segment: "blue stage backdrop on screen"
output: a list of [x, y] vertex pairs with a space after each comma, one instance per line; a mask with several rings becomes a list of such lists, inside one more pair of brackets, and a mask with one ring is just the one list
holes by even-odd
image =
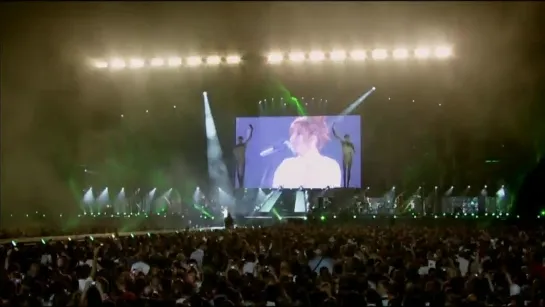
[[[346, 187], [361, 188], [361, 156], [362, 150], [360, 117], [355, 115], [348, 116], [319, 116], [297, 117], [292, 116], [278, 117], [242, 117], [236, 119], [236, 139], [232, 151], [235, 168], [235, 186], [249, 188], [306, 188], [313, 189]], [[251, 132], [250, 125], [254, 128], [248, 141]]]

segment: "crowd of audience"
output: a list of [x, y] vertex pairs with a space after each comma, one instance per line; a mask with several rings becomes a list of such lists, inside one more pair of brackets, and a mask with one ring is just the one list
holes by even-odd
[[46, 241], [29, 244], [7, 243], [0, 248], [0, 254], [4, 262], [0, 283], [0, 306], [291, 306], [544, 306], [545, 272], [545, 232], [543, 228], [524, 229], [513, 226], [490, 226], [486, 228], [441, 225], [436, 227], [399, 225], [383, 226], [332, 226], [327, 223], [294, 225], [288, 223], [271, 227], [237, 228], [218, 231], [181, 231], [167, 235], [117, 236], [101, 239], [89, 237], [81, 241]]

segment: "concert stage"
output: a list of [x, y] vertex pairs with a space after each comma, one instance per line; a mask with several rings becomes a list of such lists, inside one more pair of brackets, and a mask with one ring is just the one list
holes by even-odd
[[416, 215], [420, 216], [451, 215], [505, 215], [508, 211], [513, 198], [507, 197], [498, 192], [489, 196], [484, 193], [483, 189], [475, 190], [475, 195], [467, 190], [461, 190], [460, 194], [454, 193], [438, 196], [435, 188], [430, 191], [420, 188], [413, 191], [400, 191], [393, 188], [381, 191], [369, 189], [342, 188], [320, 189], [240, 189], [235, 192], [236, 204], [232, 213], [239, 218], [260, 219], [301, 219], [306, 217], [310, 211], [314, 214], [372, 216]]
[[334, 201], [343, 203], [355, 197], [359, 198], [365, 192], [361, 189], [340, 188], [330, 189], [304, 189], [238, 189], [234, 194], [236, 202], [232, 213], [238, 218], [251, 219], [275, 219], [279, 220], [286, 219], [304, 219], [310, 211], [318, 209], [325, 209]]

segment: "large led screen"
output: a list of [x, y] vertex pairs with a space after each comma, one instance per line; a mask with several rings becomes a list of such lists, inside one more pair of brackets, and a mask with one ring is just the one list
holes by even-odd
[[356, 188], [361, 188], [361, 128], [359, 116], [351, 115], [349, 116], [328, 116], [242, 117], [236, 119], [236, 138], [233, 147], [233, 153], [235, 168], [235, 187], [240, 188], [283, 188], [292, 189], [299, 188], [316, 189], [345, 187]]

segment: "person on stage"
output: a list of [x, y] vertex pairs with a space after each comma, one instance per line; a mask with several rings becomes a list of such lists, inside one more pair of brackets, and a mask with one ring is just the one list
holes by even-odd
[[308, 188], [323, 189], [327, 187], [341, 187], [341, 172], [339, 164], [332, 158], [322, 155], [320, 151], [330, 139], [328, 125], [324, 116], [312, 116], [310, 117], [299, 117], [294, 120], [290, 126], [289, 133], [289, 141], [296, 156], [284, 159], [276, 169], [273, 176], [273, 188], [286, 188], [291, 189], [303, 187]]
[[246, 147], [248, 143], [251, 139], [253, 134], [253, 126], [249, 125], [250, 131], [249, 129], [249, 134], [246, 140], [241, 136], [238, 137], [238, 142], [235, 146], [234, 150], [234, 154], [236, 166], [236, 175], [238, 182], [238, 187], [243, 189], [244, 185], [245, 168], [246, 162], [245, 160], [246, 156]]
[[344, 134], [344, 139], [338, 136], [335, 130], [335, 123], [332, 127], [332, 132], [335, 138], [341, 142], [343, 158], [343, 187], [348, 188], [350, 183], [352, 162], [355, 151], [354, 144], [352, 143], [348, 134]]
[[224, 225], [225, 229], [233, 229], [234, 225], [234, 220], [229, 211], [224, 219]]

